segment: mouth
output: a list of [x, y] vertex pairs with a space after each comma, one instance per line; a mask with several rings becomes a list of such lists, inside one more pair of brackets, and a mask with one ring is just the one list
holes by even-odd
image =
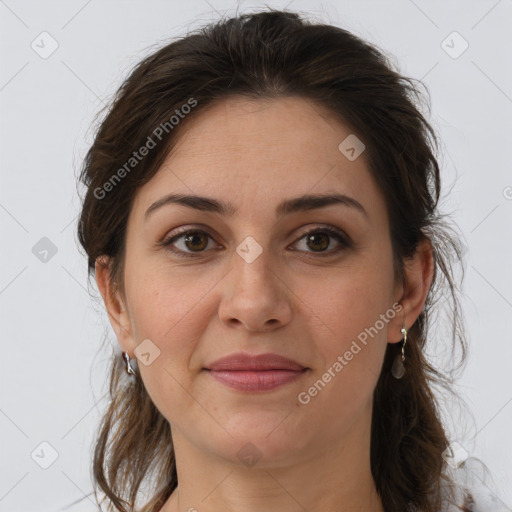
[[303, 376], [310, 368], [306, 367], [291, 359], [275, 354], [263, 354], [255, 356], [244, 353], [238, 353], [220, 359], [203, 368], [211, 377], [228, 387], [247, 392], [259, 392], [272, 390], [293, 382]]

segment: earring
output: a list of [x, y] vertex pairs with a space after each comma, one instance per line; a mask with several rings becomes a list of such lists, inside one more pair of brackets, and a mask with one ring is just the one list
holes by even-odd
[[400, 353], [396, 356], [392, 366], [391, 372], [394, 378], [401, 379], [405, 373], [405, 367], [403, 363], [405, 362], [405, 355], [404, 351], [405, 349], [405, 345], [407, 341], [407, 330], [405, 326], [401, 330], [403, 335], [401, 356]]
[[126, 365], [126, 371], [127, 373], [132, 375], [136, 375], [136, 374], [132, 367], [131, 368], [130, 359], [128, 353], [123, 351], [122, 354], [123, 358], [125, 359]]

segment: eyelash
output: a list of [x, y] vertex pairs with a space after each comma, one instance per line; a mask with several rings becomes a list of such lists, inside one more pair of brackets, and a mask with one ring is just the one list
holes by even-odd
[[[335, 238], [342, 246], [327, 252], [316, 252], [305, 251], [316, 256], [325, 257], [331, 256], [340, 252], [345, 249], [350, 248], [352, 244], [346, 235], [341, 231], [332, 227], [324, 227], [320, 228], [315, 228], [303, 234], [295, 243], [313, 234], [323, 233]], [[163, 246], [165, 250], [184, 258], [193, 258], [198, 256], [205, 251], [205, 250], [194, 253], [188, 253], [181, 250], [172, 249], [171, 245], [184, 236], [192, 234], [204, 234], [213, 240], [213, 237], [206, 231], [199, 229], [186, 229], [162, 241], [159, 245]]]

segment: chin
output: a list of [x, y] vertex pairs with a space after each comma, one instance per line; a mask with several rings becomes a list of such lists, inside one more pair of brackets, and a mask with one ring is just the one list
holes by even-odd
[[273, 414], [271, 419], [262, 417], [261, 413], [238, 419], [235, 427], [234, 423], [226, 424], [226, 430], [234, 437], [230, 437], [226, 432], [214, 440], [205, 434], [198, 436], [203, 440], [208, 438], [208, 450], [238, 465], [242, 464], [251, 467], [267, 468], [279, 466], [295, 458], [300, 451], [307, 448], [308, 440], [303, 433], [311, 431], [305, 427], [298, 429], [295, 423], [292, 430], [283, 424], [287, 423], [286, 415], [281, 411], [281, 415]]

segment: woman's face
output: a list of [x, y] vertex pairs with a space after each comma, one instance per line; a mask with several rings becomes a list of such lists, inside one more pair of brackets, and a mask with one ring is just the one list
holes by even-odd
[[[237, 462], [248, 454], [269, 467], [281, 461], [323, 453], [357, 430], [367, 433], [371, 414], [372, 394], [378, 378], [387, 342], [400, 341], [404, 315], [398, 306], [403, 288], [394, 281], [391, 244], [385, 202], [368, 169], [364, 152], [359, 156], [341, 143], [351, 134], [350, 129], [329, 117], [315, 104], [298, 97], [259, 102], [238, 98], [214, 104], [184, 125], [178, 145], [153, 178], [138, 191], [128, 221], [124, 278], [125, 290], [116, 331], [122, 349], [137, 357], [141, 376], [154, 404], [171, 424], [174, 439], [207, 453]], [[212, 363], [223, 357], [240, 353], [252, 355], [275, 354], [294, 360], [303, 370], [248, 371], [246, 366], [229, 366], [214, 372]], [[172, 202], [150, 208], [170, 194], [208, 198], [210, 207], [196, 208]], [[318, 207], [294, 201], [303, 196], [336, 195], [350, 198]], [[185, 230], [196, 232], [188, 238], [180, 232]], [[327, 228], [340, 232], [340, 237], [328, 233]], [[197, 200], [188, 204], [205, 205]]]

